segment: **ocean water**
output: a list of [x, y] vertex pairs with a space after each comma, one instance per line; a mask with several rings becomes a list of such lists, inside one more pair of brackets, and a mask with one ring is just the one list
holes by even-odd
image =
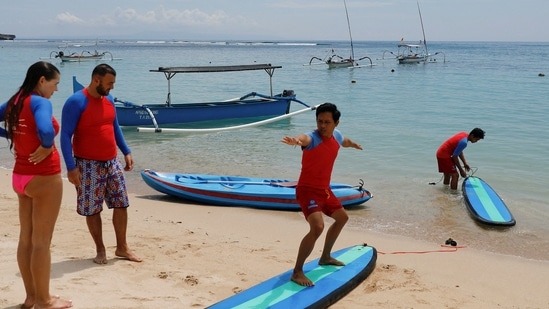
[[[278, 93], [286, 89], [294, 90], [299, 100], [311, 105], [329, 102], [336, 103], [342, 112], [339, 128], [345, 135], [362, 144], [364, 150], [341, 149], [331, 181], [355, 184], [362, 178], [375, 197], [362, 206], [349, 210], [351, 218], [347, 228], [374, 231], [442, 243], [450, 236], [462, 245], [482, 250], [534, 259], [549, 260], [549, 189], [549, 137], [549, 77], [539, 76], [548, 72], [549, 43], [485, 42], [430, 42], [429, 52], [440, 52], [436, 62], [423, 65], [398, 65], [386, 51], [396, 52], [397, 42], [354, 42], [355, 59], [368, 55], [375, 65], [352, 69], [328, 69], [323, 65], [305, 66], [313, 56], [324, 58], [332, 48], [343, 57], [350, 54], [349, 42], [201, 42], [116, 40], [99, 42], [99, 46], [85, 46], [96, 42], [69, 42], [83, 44], [72, 51], [92, 50], [109, 51], [116, 60], [108, 61], [118, 72], [115, 88], [111, 93], [117, 98], [140, 104], [165, 102], [168, 85], [163, 74], [148, 71], [163, 66], [181, 66], [268, 63], [282, 66], [273, 75], [273, 91]], [[298, 179], [300, 168], [300, 151], [279, 142], [284, 135], [295, 135], [315, 128], [314, 112], [307, 112], [288, 119], [262, 126], [233, 131], [203, 134], [143, 133], [127, 127], [123, 130], [136, 162], [135, 170], [127, 174], [129, 190], [139, 196], [161, 198], [161, 194], [148, 187], [140, 178], [139, 171], [145, 169], [168, 171]], [[435, 150], [445, 139], [459, 131], [468, 131], [478, 126], [486, 131], [485, 139], [466, 148], [465, 155], [470, 165], [476, 168], [475, 174], [489, 183], [505, 201], [517, 221], [516, 226], [503, 228], [479, 225], [467, 213], [460, 190], [453, 192], [441, 184], [435, 157]], [[20, 86], [29, 65], [43, 57], [56, 64], [62, 73], [59, 90], [52, 98], [55, 114], [60, 120], [61, 107], [72, 91], [72, 76], [87, 85], [92, 69], [99, 62], [63, 63], [49, 57], [65, 41], [17, 40], [13, 42], [0, 41], [0, 95], [3, 102]], [[238, 97], [250, 92], [269, 93], [269, 77], [264, 71], [249, 72], [176, 75], [171, 82], [172, 102], [205, 101]], [[0, 145], [0, 166], [11, 168], [13, 159], [4, 140]], [[224, 126], [228, 123], [206, 123], [202, 127]], [[367, 241], [375, 246], [375, 240], [360, 239], [356, 242]], [[303, 107], [293, 103], [292, 111]]]

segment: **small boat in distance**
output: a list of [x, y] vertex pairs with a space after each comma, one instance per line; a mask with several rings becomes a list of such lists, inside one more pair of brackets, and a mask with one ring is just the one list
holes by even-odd
[[420, 63], [424, 62], [429, 61], [430, 56], [427, 52], [427, 48], [426, 43], [422, 44], [421, 40], [419, 44], [415, 44], [401, 43], [398, 45], [397, 60], [399, 64], [409, 64]]
[[410, 44], [405, 42], [403, 37], [401, 38], [396, 55], [392, 52], [388, 51], [384, 51], [382, 58], [382, 61], [385, 57], [385, 53], [389, 52], [390, 54], [394, 55], [399, 64], [415, 64], [431, 62], [437, 62], [435, 56], [440, 54], [444, 55], [443, 62], [446, 62], [445, 54], [439, 51], [433, 54], [429, 54], [428, 49], [422, 18], [419, 2], [417, 0], [417, 6], [419, 14], [422, 32], [423, 34], [423, 40], [419, 40], [419, 44]]
[[[155, 190], [168, 195], [210, 205], [248, 207], [264, 209], [291, 210], [300, 210], [300, 206], [296, 200], [295, 193], [296, 181], [284, 179], [258, 178], [235, 176], [197, 174], [166, 173], [146, 169], [140, 172], [145, 183]], [[357, 187], [345, 184], [331, 183], [330, 186], [332, 191], [345, 207], [360, 205], [372, 198], [372, 194], [362, 187], [364, 183], [361, 179]]]
[[84, 50], [81, 52], [74, 52], [69, 49], [71, 48], [84, 46], [80, 44], [67, 44], [59, 47], [60, 50], [56, 51], [52, 51], [49, 58], [54, 59], [59, 58], [63, 62], [78, 62], [89, 61], [110, 60], [114, 60], [113, 55], [108, 51], [98, 52], [98, 44], [96, 41], [95, 45], [95, 49], [92, 51], [88, 50]]
[[[154, 126], [155, 132], [162, 132], [158, 125], [173, 124], [183, 124], [207, 121], [238, 119], [257, 117], [273, 117], [279, 120], [282, 115], [289, 116], [302, 111], [312, 110], [314, 108], [298, 100], [293, 90], [285, 90], [281, 93], [273, 95], [272, 84], [272, 76], [275, 70], [282, 67], [269, 64], [252, 64], [250, 65], [210, 66], [178, 67], [160, 67], [149, 72], [163, 72], [168, 82], [168, 93], [165, 103], [144, 104], [140, 105], [127, 101], [116, 99], [116, 109], [118, 121], [121, 126]], [[252, 70], [264, 70], [270, 76], [270, 95], [251, 92], [241, 97], [220, 101], [214, 101], [183, 103], [173, 103], [171, 97], [171, 80], [177, 73], [203, 73], [247, 71]], [[302, 104], [306, 107], [300, 111], [290, 113], [290, 105], [292, 101]], [[73, 76], [73, 91], [76, 92], [84, 87]], [[149, 130], [140, 130], [144, 132]]]
[[67, 55], [62, 51], [56, 52], [52, 52], [49, 58], [59, 58], [63, 62], [80, 62], [87, 61], [110, 60], [114, 60], [114, 59], [111, 53], [107, 51], [99, 53], [96, 49], [94, 52], [84, 51], [80, 54], [76, 53], [72, 53]]
[[4, 34], [0, 33], [0, 40], [13, 40], [17, 37], [15, 35], [11, 34]]
[[367, 56], [357, 59], [354, 58], [354, 49], [349, 18], [349, 17], [345, 0], [343, 0], [346, 14], [347, 21], [350, 40], [350, 56], [347, 58], [340, 56], [336, 54], [334, 49], [332, 49], [330, 54], [323, 59], [316, 57], [311, 58], [308, 65], [312, 65], [318, 63], [325, 63], [330, 69], [339, 68], [352, 68], [361, 66], [357, 61], [368, 59], [371, 67], [373, 64], [371, 58]]

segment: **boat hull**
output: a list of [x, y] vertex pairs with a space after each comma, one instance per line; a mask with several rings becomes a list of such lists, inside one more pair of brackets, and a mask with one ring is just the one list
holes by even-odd
[[74, 62], [93, 61], [102, 60], [104, 56], [105, 55], [92, 55], [90, 56], [59, 56], [60, 60], [63, 62]]
[[427, 57], [423, 56], [405, 56], [403, 57], [398, 57], [398, 63], [401, 64], [416, 64], [424, 62], [427, 60]]
[[278, 116], [283, 115], [289, 112], [292, 97], [275, 96], [271, 99], [258, 98], [234, 101], [228, 101], [201, 103], [195, 103], [173, 104], [169, 106], [165, 104], [148, 104], [143, 106], [133, 105], [129, 106], [117, 103], [116, 108], [118, 121], [121, 126], [149, 126], [154, 125], [152, 114], [158, 125], [165, 124], [173, 124], [232, 119], [268, 116]]
[[326, 63], [330, 69], [343, 68], [347, 68], [355, 66], [353, 61], [345, 60], [343, 61], [326, 61]]
[[[251, 178], [247, 177], [214, 175], [165, 173], [148, 170], [144, 170], [140, 174], [147, 185], [160, 192], [176, 197], [192, 201], [211, 205], [248, 207], [264, 209], [295, 210], [301, 210], [295, 198], [295, 181], [280, 179]], [[360, 186], [332, 183], [330, 188], [334, 194], [342, 203], [346, 207], [359, 205], [367, 201], [372, 197], [371, 193]]]
[[[243, 119], [257, 117], [276, 117], [285, 115], [290, 113], [290, 106], [293, 100], [309, 108], [308, 105], [296, 99], [295, 93], [291, 90], [284, 90], [281, 94], [267, 96], [254, 92], [249, 93], [239, 98], [222, 101], [178, 103], [147, 104], [141, 105], [126, 101], [115, 99], [115, 105], [119, 126], [155, 126], [169, 124], [183, 124], [210, 121]], [[217, 72], [259, 69], [272, 70], [279, 67], [268, 65], [223, 66], [211, 67], [186, 67], [160, 68], [164, 70], [171, 69], [175, 72]], [[85, 87], [73, 76], [73, 92], [79, 91]]]

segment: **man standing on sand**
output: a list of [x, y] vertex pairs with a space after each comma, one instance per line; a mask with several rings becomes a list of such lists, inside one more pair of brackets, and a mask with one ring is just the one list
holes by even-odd
[[133, 159], [129, 148], [126, 143], [116, 117], [116, 113], [113, 100], [108, 91], [114, 88], [116, 73], [112, 67], [106, 64], [99, 64], [94, 68], [89, 86], [75, 93], [68, 98], [62, 109], [61, 146], [64, 159], [67, 168], [68, 180], [77, 188], [77, 212], [86, 217], [87, 226], [96, 246], [96, 257], [92, 260], [98, 264], [104, 264], [108, 261], [102, 235], [102, 224], [101, 215], [104, 201], [109, 209], [113, 208], [113, 222], [117, 244], [115, 256], [137, 262], [143, 261], [133, 253], [126, 241], [127, 223], [128, 219], [127, 210], [129, 203], [122, 167], [117, 157], [117, 147], [124, 153], [125, 164], [124, 171], [131, 171], [133, 167]]
[[329, 265], [344, 266], [344, 263], [330, 256], [332, 249], [341, 231], [348, 220], [348, 216], [340, 201], [334, 195], [330, 188], [332, 170], [340, 147], [350, 147], [362, 150], [360, 145], [343, 136], [336, 128], [339, 123], [340, 113], [335, 105], [331, 103], [325, 103], [318, 106], [316, 110], [316, 117], [317, 129], [311, 132], [294, 137], [285, 136], [281, 141], [286, 144], [296, 146], [301, 146], [302, 152], [302, 167], [296, 190], [296, 198], [309, 225], [309, 231], [301, 241], [294, 269], [291, 280], [302, 286], [311, 286], [315, 284], [303, 273], [303, 264], [314, 248], [315, 243], [322, 233], [324, 228], [323, 213], [335, 220], [333, 224], [328, 229], [322, 253], [319, 261], [319, 265]]
[[[466, 171], [470, 171], [470, 167], [467, 162], [463, 153], [463, 151], [467, 146], [468, 142], [474, 143], [484, 138], [485, 132], [479, 128], [474, 128], [470, 133], [464, 132], [458, 133], [446, 140], [438, 149], [436, 153], [436, 156], [440, 173], [443, 173], [443, 184], [450, 185], [450, 189], [457, 190], [459, 176], [456, 167], [457, 167], [462, 178], [467, 176]], [[459, 158], [463, 163], [463, 168], [460, 163]]]

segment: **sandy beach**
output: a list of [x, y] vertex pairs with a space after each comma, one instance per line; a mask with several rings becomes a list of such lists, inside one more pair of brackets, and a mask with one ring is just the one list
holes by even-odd
[[[196, 205], [158, 195], [132, 194], [129, 212], [128, 242], [137, 255], [144, 259], [141, 264], [114, 258], [115, 243], [110, 210], [103, 211], [104, 237], [108, 250], [109, 264], [99, 265], [92, 263], [95, 250], [84, 219], [75, 213], [75, 189], [65, 180], [64, 197], [52, 244], [51, 292], [73, 300], [74, 308], [203, 308], [293, 267], [298, 245], [307, 228], [301, 213]], [[366, 242], [377, 249], [379, 253], [375, 270], [365, 281], [330, 308], [549, 308], [548, 284], [549, 280], [549, 261], [539, 261], [478, 251], [465, 246], [455, 249], [411, 239], [373, 233], [367, 230], [344, 229], [334, 249]], [[23, 285], [16, 262], [16, 250], [19, 231], [16, 195], [11, 188], [11, 170], [0, 170], [0, 214], [2, 221], [0, 230], [0, 308], [16, 308], [24, 299]], [[323, 240], [318, 242], [310, 259], [318, 258]]]

